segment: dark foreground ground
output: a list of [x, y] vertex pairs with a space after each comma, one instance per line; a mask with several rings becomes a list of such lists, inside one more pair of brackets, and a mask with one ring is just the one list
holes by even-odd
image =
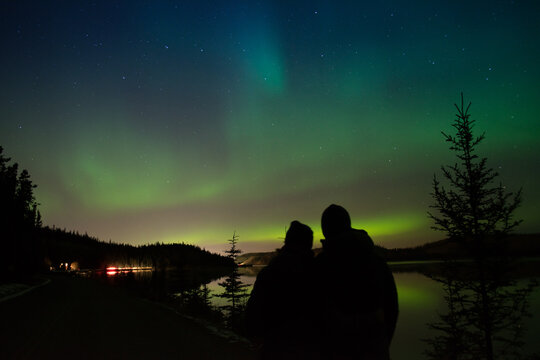
[[253, 351], [243, 344], [230, 342], [209, 332], [201, 326], [153, 303], [126, 294], [122, 289], [114, 288], [90, 279], [72, 278], [65, 276], [51, 276], [51, 283], [20, 296], [0, 303], [0, 359], [174, 359], [253, 359]]

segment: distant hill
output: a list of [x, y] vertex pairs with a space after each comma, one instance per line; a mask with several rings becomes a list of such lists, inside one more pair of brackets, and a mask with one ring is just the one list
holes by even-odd
[[[384, 247], [380, 253], [387, 261], [435, 260], [441, 260], [451, 258], [466, 258], [470, 256], [461, 245], [448, 239], [444, 239], [411, 248], [385, 249]], [[507, 239], [508, 246], [505, 250], [505, 254], [518, 257], [527, 257], [540, 256], [540, 234], [512, 234]]]
[[[441, 260], [451, 258], [465, 258], [469, 255], [456, 243], [447, 239], [444, 239], [415, 247], [407, 248], [387, 249], [380, 246], [375, 246], [375, 251], [388, 261], [408, 261], [431, 260]], [[507, 254], [512, 256], [523, 257], [540, 256], [540, 234], [515, 234], [508, 237], [508, 243]], [[276, 250], [272, 252], [246, 253], [238, 256], [237, 262], [243, 265], [267, 265], [277, 254]], [[317, 247], [314, 251], [316, 255], [322, 250]]]

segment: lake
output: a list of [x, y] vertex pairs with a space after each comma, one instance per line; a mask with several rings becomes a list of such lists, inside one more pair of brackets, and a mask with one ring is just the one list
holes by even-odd
[[[393, 360], [404, 360], [429, 359], [424, 353], [429, 345], [423, 340], [433, 338], [435, 332], [429, 328], [428, 323], [439, 321], [439, 314], [447, 312], [448, 307], [444, 297], [444, 293], [442, 285], [421, 273], [410, 270], [417, 265], [409, 263], [394, 264], [399, 271], [393, 271], [397, 287], [400, 311], [396, 331], [391, 346], [391, 355]], [[212, 306], [217, 308], [226, 304], [226, 299], [214, 296], [223, 292], [223, 288], [219, 285], [226, 277], [212, 280], [212, 274], [208, 274], [203, 278], [195, 279], [185, 273], [180, 274], [172, 272], [165, 273], [160, 276], [154, 272], [131, 273], [128, 277], [114, 275], [106, 277], [113, 283], [118, 284], [126, 283], [126, 278], [131, 279], [128, 283], [141, 289], [152, 291], [154, 299], [163, 299], [163, 295], [176, 295], [178, 300], [192, 289], [205, 284], [211, 296], [210, 301]], [[540, 329], [540, 288], [536, 287], [529, 296], [530, 310], [532, 317], [523, 319], [524, 334], [522, 338], [524, 343], [524, 355], [540, 354], [540, 344], [537, 340]], [[248, 286], [246, 291], [250, 292], [256, 279], [256, 274], [264, 267], [239, 268], [241, 281]], [[433, 262], [420, 263], [427, 266]], [[525, 283], [526, 279], [519, 281]]]
[[[427, 345], [423, 340], [434, 336], [427, 324], [438, 320], [438, 314], [447, 310], [447, 305], [444, 299], [444, 293], [441, 284], [422, 274], [410, 271], [412, 272], [393, 272], [398, 292], [400, 311], [397, 327], [391, 347], [391, 355], [394, 360], [412, 360], [428, 358], [423, 354]], [[540, 344], [537, 339], [540, 329], [540, 289], [537, 287], [530, 296], [530, 309], [533, 316], [524, 320], [525, 333], [523, 339], [525, 343], [524, 354], [529, 354], [533, 353], [540, 354]], [[251, 291], [256, 275], [260, 268], [255, 267], [241, 269], [241, 281], [249, 286], [247, 291]], [[209, 282], [208, 287], [213, 294], [221, 293], [223, 289], [219, 284], [224, 278]], [[211, 300], [214, 306], [219, 306], [225, 304], [225, 299], [214, 296]]]

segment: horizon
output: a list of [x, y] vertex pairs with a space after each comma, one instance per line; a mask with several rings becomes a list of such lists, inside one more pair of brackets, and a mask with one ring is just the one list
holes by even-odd
[[[243, 243], [239, 240], [237, 247], [241, 252], [237, 255], [241, 255], [255, 253], [274, 252], [283, 246], [284, 238], [280, 238], [281, 243], [277, 243], [272, 240], [256, 242], [249, 242]], [[226, 256], [226, 250], [230, 250], [230, 244], [226, 243], [218, 243], [208, 246], [187, 243], [179, 241], [181, 242], [161, 243], [158, 244], [174, 245], [194, 245], [198, 246], [203, 250], [221, 255]], [[374, 241], [374, 245], [383, 247], [389, 250], [396, 250], [419, 247], [436, 242], [448, 240], [450, 239], [447, 237], [439, 237], [438, 239], [430, 240], [426, 242], [397, 248], [393, 247], [387, 247]], [[154, 245], [159, 243], [157, 242], [151, 243], [133, 244], [116, 242], [111, 239], [110, 242], [119, 245], [128, 245], [137, 247]], [[531, 235], [535, 236], [540, 235], [540, 233], [525, 233], [517, 231], [508, 234], [509, 237], [516, 236], [527, 236]], [[325, 238], [318, 239], [314, 238], [312, 249], [322, 248], [321, 240]], [[94, 237], [90, 234], [78, 234], [81, 235], [86, 235], [100, 242], [106, 243], [108, 241]], [[77, 233], [77, 230], [61, 229], [54, 226], [50, 228], [64, 231]], [[267, 247], [260, 248], [261, 243]], [[244, 250], [245, 248], [254, 250]]]
[[515, 216], [524, 220], [515, 233], [540, 233], [540, 190], [537, 183], [540, 173], [540, 87], [540, 25], [536, 20], [540, 7], [538, 2], [446, 2], [441, 0], [427, 4], [420, 1], [394, 4], [330, 4], [313, 0], [280, 5], [267, 0], [256, 4], [156, 2], [131, 2], [51, 5], [29, 1], [5, 2], [0, 5], [0, 33], [6, 42], [0, 68], [3, 84], [0, 99], [0, 143], [7, 157], [29, 171], [44, 224], [86, 233], [101, 240], [138, 245], [157, 242], [194, 244], [207, 249], [224, 249], [235, 230], [241, 247], [264, 252], [281, 247], [286, 229], [294, 219], [311, 226], [314, 232], [314, 247], [321, 244], [320, 215], [332, 202], [348, 209], [355, 228], [366, 229], [376, 244], [389, 248], [411, 247], [442, 239], [446, 234], [432, 230], [428, 215], [433, 174], [441, 176], [440, 165], [451, 165], [455, 161], [440, 131], [451, 133], [455, 110], [462, 91], [475, 123], [475, 134], [487, 133], [477, 152], [501, 175], [497, 178], [512, 192], [523, 186], [523, 202]]

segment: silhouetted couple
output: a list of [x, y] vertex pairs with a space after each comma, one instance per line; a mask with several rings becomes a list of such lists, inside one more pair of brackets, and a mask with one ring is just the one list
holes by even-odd
[[247, 305], [247, 329], [254, 340], [261, 344], [261, 358], [266, 359], [389, 359], [389, 348], [396, 325], [398, 312], [397, 292], [392, 274], [384, 260], [374, 252], [374, 243], [365, 231], [353, 229], [348, 212], [341, 206], [331, 205], [323, 212], [321, 224], [325, 240], [321, 240], [323, 247], [321, 253], [315, 258], [312, 250], [313, 234], [309, 227], [297, 221], [292, 222], [286, 234], [285, 243], [276, 256], [259, 274]]

